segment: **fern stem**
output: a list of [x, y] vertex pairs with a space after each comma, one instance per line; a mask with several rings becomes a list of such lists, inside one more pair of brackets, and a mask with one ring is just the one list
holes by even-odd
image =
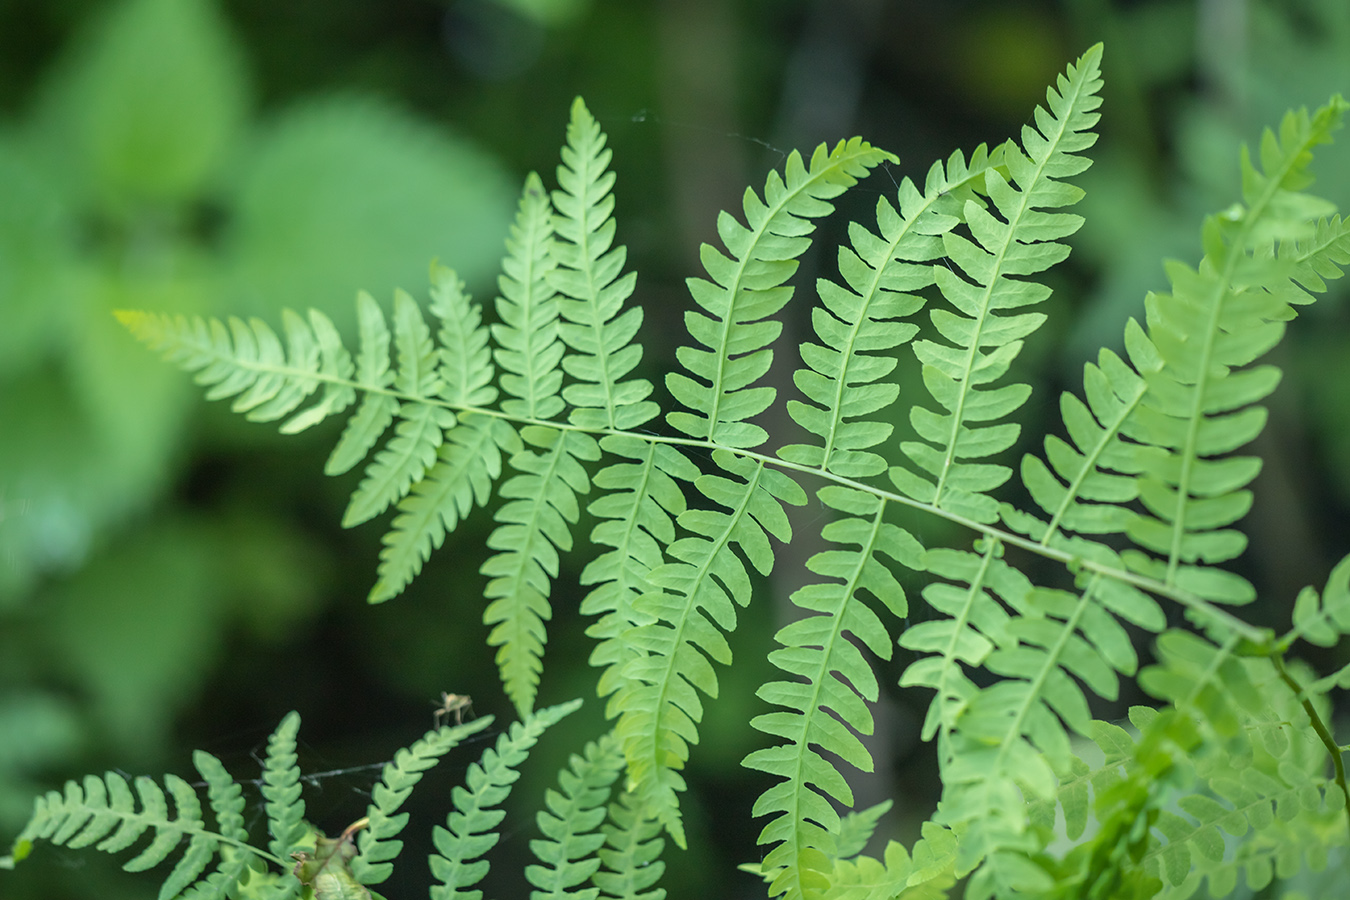
[[1330, 754], [1335, 775], [1334, 780], [1346, 798], [1347, 828], [1350, 828], [1350, 788], [1347, 784], [1346, 775], [1341, 749], [1304, 689], [1283, 665], [1283, 653], [1273, 652], [1270, 656], [1271, 662], [1279, 676], [1294, 693], [1301, 703], [1310, 720], [1313, 729]]

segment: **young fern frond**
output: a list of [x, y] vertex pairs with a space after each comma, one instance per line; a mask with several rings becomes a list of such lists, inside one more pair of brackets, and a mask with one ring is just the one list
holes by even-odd
[[435, 826], [433, 839], [437, 852], [430, 856], [431, 871], [437, 882], [431, 889], [430, 900], [447, 900], [458, 897], [480, 900], [483, 892], [471, 889], [488, 873], [489, 862], [479, 858], [497, 843], [499, 836], [495, 829], [506, 813], [497, 808], [507, 797], [518, 775], [516, 771], [545, 730], [580, 706], [579, 699], [533, 712], [500, 735], [495, 746], [484, 751], [481, 761], [470, 765], [466, 778], [466, 787], [455, 787], [452, 794], [454, 810], [448, 816], [446, 826]]
[[304, 820], [305, 803], [301, 796], [300, 773], [295, 752], [300, 717], [293, 711], [287, 715], [269, 738], [261, 788], [268, 820], [269, 850], [276, 859], [286, 860], [300, 848], [308, 830]]
[[[785, 647], [770, 654], [770, 662], [798, 680], [769, 682], [758, 690], [759, 698], [787, 709], [759, 716], [750, 724], [767, 734], [789, 739], [787, 744], [750, 753], [742, 764], [786, 779], [760, 797], [753, 810], [755, 815], [777, 814], [762, 830], [759, 843], [778, 843], [762, 863], [766, 869], [781, 868], [769, 891], [800, 899], [808, 890], [824, 888], [835, 859], [847, 853], [834, 838], [842, 823], [829, 800], [851, 808], [854, 796], [842, 776], [817, 747], [866, 772], [873, 768], [869, 753], [849, 729], [870, 735], [873, 721], [864, 701], [876, 702], [880, 688], [868, 663], [849, 635], [883, 660], [891, 657], [890, 630], [858, 595], [865, 590], [881, 600], [897, 619], [907, 614], [903, 589], [879, 558], [884, 552], [911, 569], [920, 568], [923, 549], [911, 535], [882, 520], [884, 504], [864, 493], [836, 486], [822, 489], [820, 498], [830, 507], [860, 515], [828, 524], [822, 534], [825, 539], [859, 548], [819, 553], [806, 563], [811, 572], [840, 580], [806, 586], [792, 596], [794, 604], [813, 613], [781, 629], [775, 639]], [[836, 716], [850, 724], [845, 728]]]
[[560, 394], [563, 376], [560, 364], [565, 349], [560, 340], [558, 296], [549, 283], [549, 274], [558, 267], [554, 255], [553, 210], [538, 174], [531, 172], [527, 178], [507, 244], [496, 307], [500, 322], [490, 329], [497, 346], [493, 356], [503, 371], [500, 383], [509, 397], [501, 403], [504, 413], [534, 419], [551, 419], [565, 408]]
[[540, 447], [540, 452], [525, 448], [510, 457], [511, 466], [521, 473], [506, 481], [498, 493], [507, 500], [495, 515], [500, 524], [488, 538], [488, 546], [499, 551], [485, 562], [480, 571], [490, 577], [484, 596], [491, 601], [484, 612], [484, 622], [492, 627], [487, 643], [499, 646], [497, 661], [504, 689], [522, 716], [533, 708], [546, 636], [545, 621], [552, 617], [549, 599], [552, 579], [559, 574], [559, 552], [572, 549], [571, 526], [577, 522], [580, 513], [577, 495], [589, 493], [589, 480], [580, 460], [593, 461], [601, 457], [597, 442], [585, 433], [529, 425], [521, 434], [526, 441]]

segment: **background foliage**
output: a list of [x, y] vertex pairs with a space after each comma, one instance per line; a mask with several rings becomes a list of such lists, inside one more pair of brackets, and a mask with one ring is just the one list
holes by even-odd
[[[426, 727], [440, 690], [474, 694], [478, 711], [507, 714], [482, 637], [478, 552], [491, 521], [480, 514], [399, 601], [366, 608], [381, 528], [334, 529], [354, 480], [316, 478], [335, 433], [283, 438], [196, 401], [192, 384], [131, 341], [107, 313], [112, 308], [258, 313], [315, 305], [350, 327], [355, 288], [420, 290], [429, 258], [440, 257], [486, 299], [522, 173], [552, 163], [571, 96], [584, 94], [617, 151], [619, 218], [651, 329], [681, 314], [698, 243], [713, 236], [715, 217], [790, 149], [858, 133], [901, 156], [900, 171], [917, 176], [934, 157], [1013, 134], [1057, 71], [1096, 39], [1108, 42], [1106, 105], [1073, 256], [1051, 303], [1074, 306], [1071, 327], [1064, 355], [1040, 360], [1037, 396], [1052, 396], [1162, 281], [1158, 258], [1195, 256], [1196, 221], [1238, 193], [1231, 149], [1292, 105], [1314, 105], [1350, 82], [1350, 9], [1338, 1], [994, 3], [544, 0], [337, 0], [321, 4], [199, 0], [0, 2], [0, 578], [0, 832], [16, 829], [38, 788], [109, 766], [152, 772], [179, 765], [191, 746], [243, 765], [287, 708], [304, 711], [309, 771], [375, 763]], [[1250, 524], [1253, 551], [1239, 563], [1263, 596], [1292, 598], [1305, 582], [1322, 583], [1350, 501], [1350, 371], [1344, 303], [1320, 302], [1278, 351], [1287, 374], [1258, 453], [1267, 459]], [[666, 876], [674, 897], [712, 889], [707, 877], [757, 855], [753, 833], [724, 833], [717, 811], [729, 803], [746, 810], [763, 785], [737, 762], [761, 741], [746, 723], [763, 708], [749, 688], [769, 678], [768, 667], [728, 670], [719, 703], [710, 704], [686, 815], [691, 857]], [[928, 749], [915, 746], [922, 714], [893, 693], [879, 706], [875, 754], [893, 761], [854, 786], [860, 808], [897, 791], [923, 813], [934, 798]], [[97, 859], [50, 853], [59, 863], [24, 877], [33, 897], [140, 897], [138, 884]], [[374, 774], [351, 772], [324, 781], [310, 814], [333, 832], [360, 813]], [[739, 659], [764, 658], [780, 601], [751, 605], [734, 647]], [[541, 755], [597, 730], [599, 703], [592, 703], [550, 733]], [[1336, 150], [1318, 164], [1320, 194], [1350, 199], [1350, 168]], [[542, 703], [574, 696], [555, 649]], [[777, 567], [772, 594], [785, 599], [803, 575], [799, 563]], [[562, 615], [551, 644], [563, 648], [585, 625]], [[716, 894], [763, 893], [750, 875]], [[663, 371], [662, 347], [650, 341], [646, 366]], [[882, 685], [892, 687], [908, 660], [898, 655]], [[562, 759], [537, 766], [547, 780]]]

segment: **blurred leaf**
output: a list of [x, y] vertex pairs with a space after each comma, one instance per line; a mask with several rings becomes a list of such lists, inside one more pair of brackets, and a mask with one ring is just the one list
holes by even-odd
[[24, 776], [63, 762], [71, 757], [81, 741], [81, 728], [70, 702], [45, 692], [21, 688], [0, 699], [0, 828], [8, 832], [21, 826], [31, 812], [34, 796], [40, 788]]
[[495, 0], [498, 4], [512, 9], [544, 26], [556, 27], [568, 24], [577, 20], [591, 8], [591, 0]]
[[175, 713], [196, 695], [221, 650], [224, 593], [214, 560], [217, 548], [210, 536], [186, 521], [169, 520], [152, 529], [139, 531], [95, 558], [54, 593], [51, 626], [53, 657], [87, 694], [106, 734], [127, 753], [144, 754], [160, 747]]
[[495, 158], [459, 138], [373, 100], [323, 99], [288, 112], [262, 133], [238, 176], [237, 201], [225, 240], [238, 296], [228, 300], [233, 313], [272, 315], [277, 307], [320, 308], [350, 333], [353, 317], [351, 299], [359, 286], [383, 292], [394, 286], [424, 284], [428, 261], [436, 257], [472, 286], [486, 282], [496, 270], [515, 198], [515, 186]]
[[48, 85], [38, 115], [43, 139], [73, 182], [76, 194], [102, 202], [119, 212], [126, 204], [183, 202], [199, 195], [219, 168], [238, 133], [248, 109], [247, 75], [239, 48], [212, 0], [128, 0], [119, 4], [70, 46]]
[[11, 134], [0, 135], [0, 206], [0, 310], [4, 310], [0, 331], [0, 382], [46, 355], [66, 318], [68, 303], [62, 276], [74, 260], [68, 248], [72, 224], [55, 190], [29, 163]]

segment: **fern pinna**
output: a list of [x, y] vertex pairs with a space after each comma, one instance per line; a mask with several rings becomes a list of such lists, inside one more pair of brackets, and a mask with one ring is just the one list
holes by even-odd
[[[506, 693], [522, 717], [472, 769], [432, 855], [433, 897], [472, 895], [502, 815], [496, 807], [537, 731], [573, 707], [534, 711], [561, 554], [589, 545], [581, 575], [598, 689], [614, 727], [572, 759], [539, 815], [531, 896], [659, 897], [661, 833], [684, 845], [679, 793], [719, 665], [730, 665], [738, 612], [793, 535], [786, 508], [814, 499], [830, 514], [806, 568], [820, 579], [791, 595], [801, 615], [778, 632], [770, 661], [782, 673], [757, 691], [772, 708], [751, 722], [769, 740], [744, 763], [776, 779], [754, 806], [766, 855], [752, 866], [774, 898], [835, 898], [964, 897], [1187, 897], [1203, 883], [1214, 897], [1326, 864], [1348, 844], [1347, 785], [1328, 707], [1346, 672], [1320, 678], [1285, 656], [1302, 641], [1331, 647], [1350, 629], [1350, 560], [1296, 599], [1292, 629], [1282, 636], [1246, 623], [1229, 608], [1255, 598], [1249, 583], [1220, 565], [1239, 555], [1259, 459], [1237, 453], [1259, 434], [1280, 370], [1261, 361], [1296, 314], [1350, 259], [1350, 226], [1307, 190], [1313, 148], [1329, 141], [1347, 106], [1338, 96], [1316, 113], [1295, 112], [1241, 159], [1242, 202], [1204, 221], [1200, 265], [1167, 264], [1170, 292], [1147, 297], [1144, 321], [1125, 324], [1122, 354], [1105, 348], [1059, 405], [1064, 432], [1009, 466], [1031, 388], [1014, 374], [1022, 349], [1046, 320], [1044, 273], [1067, 256], [1098, 114], [1102, 51], [1096, 46], [1065, 71], [1016, 141], [952, 156], [876, 203], [875, 221], [850, 221], [835, 280], [820, 278], [786, 411], [801, 432], [774, 445], [761, 416], [780, 400], [768, 377], [798, 261], [835, 198], [892, 156], [857, 138], [798, 156], [716, 223], [721, 247], [703, 245], [675, 370], [663, 382], [675, 405], [664, 411], [643, 371], [635, 277], [616, 238], [608, 140], [580, 100], [573, 105], [555, 191], [529, 175], [509, 238], [491, 325], [451, 270], [432, 265], [430, 315], [400, 291], [390, 314], [363, 292], [354, 353], [322, 313], [283, 315], [284, 341], [267, 324], [120, 312], [123, 323], [249, 417], [297, 432], [354, 407], [326, 469], [338, 475], [370, 457], [343, 521], [355, 526], [395, 506], [370, 601], [394, 598], [472, 508], [497, 498], [483, 613]], [[182, 783], [171, 781], [179, 818], [165, 821], [160, 800], [144, 820], [172, 843], [132, 862], [158, 861], [185, 835], [190, 849], [164, 887], [172, 895], [221, 858], [197, 892], [297, 890], [298, 876], [265, 875], [256, 862], [308, 852], [311, 891], [363, 890], [387, 876], [403, 819], [393, 813], [416, 777], [467, 725], [433, 734], [399, 758], [357, 836], [305, 850], [289, 761], [264, 778], [271, 837], [267, 850], [247, 850], [227, 778], [204, 769], [219, 830], [206, 833]], [[866, 744], [881, 686], [868, 656], [889, 660], [897, 643], [909, 659], [899, 683], [931, 697], [920, 735], [936, 745], [943, 798], [912, 846], [889, 841], [878, 858], [863, 853], [888, 806], [854, 811], [848, 772], [874, 766]], [[107, 833], [77, 818], [107, 808], [133, 813], [129, 795], [108, 805], [95, 778], [44, 799], [20, 841], [91, 842]], [[891, 515], [902, 506], [973, 531], [972, 545], [927, 547]], [[1128, 728], [1093, 718], [1091, 697], [1116, 701], [1123, 675], [1159, 701], [1130, 710]], [[912, 352], [920, 377], [901, 408], [900, 362]], [[1056, 564], [1036, 570], [1040, 585], [1014, 563], [1012, 549]], [[900, 569], [927, 607], [913, 624]], [[1022, 509], [1002, 498], [1015, 474], [1031, 504]], [[1190, 627], [1169, 627], [1168, 607], [1179, 607]], [[585, 513], [592, 524], [588, 542], [573, 533]]]

